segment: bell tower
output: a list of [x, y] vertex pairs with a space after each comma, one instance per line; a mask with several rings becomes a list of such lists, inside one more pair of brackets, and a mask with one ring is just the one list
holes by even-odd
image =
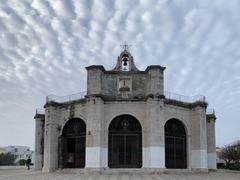
[[115, 67], [110, 71], [105, 69], [102, 65], [93, 65], [86, 68], [88, 72], [87, 81], [87, 95], [99, 96], [112, 99], [116, 98], [121, 99], [121, 98], [126, 99], [143, 99], [151, 95], [160, 96], [158, 95], [163, 95], [164, 67], [157, 65], [153, 65], [149, 66], [143, 71], [139, 70], [135, 65], [133, 57], [129, 51], [128, 45], [123, 45], [123, 50], [117, 58], [117, 63]]
[[124, 54], [122, 58], [122, 62], [121, 64], [122, 68], [122, 71], [129, 71], [129, 58], [127, 54]]
[[117, 61], [117, 65], [115, 67], [112, 71], [126, 72], [126, 73], [129, 72], [135, 72], [140, 71], [139, 68], [138, 70], [134, 63], [134, 59], [133, 57], [129, 51], [126, 44], [125, 46], [124, 44], [125, 48], [124, 49], [118, 57]]

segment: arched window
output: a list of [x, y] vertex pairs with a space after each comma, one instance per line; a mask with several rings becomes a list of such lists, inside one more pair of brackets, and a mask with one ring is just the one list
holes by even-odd
[[108, 145], [108, 166], [111, 168], [138, 168], [142, 167], [142, 129], [141, 125], [138, 121], [137, 119], [132, 116], [128, 115], [120, 115], [113, 119], [109, 126]]
[[182, 169], [187, 168], [187, 162], [186, 143], [186, 133], [185, 128], [181, 121], [180, 121], [176, 119], [172, 119], [168, 120], [164, 127], [165, 131], [165, 158], [166, 168], [171, 168]]
[[85, 159], [86, 139], [86, 125], [83, 120], [82, 120], [78, 118], [73, 118], [67, 122], [63, 128], [62, 136], [59, 139], [59, 167], [62, 168], [84, 168], [85, 166]]

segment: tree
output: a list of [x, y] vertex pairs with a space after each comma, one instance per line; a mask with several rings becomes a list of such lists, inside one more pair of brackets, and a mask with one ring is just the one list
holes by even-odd
[[237, 143], [232, 145], [228, 145], [221, 149], [223, 150], [220, 151], [219, 158], [223, 159], [226, 163], [226, 167], [230, 167], [233, 164], [239, 164], [240, 160], [240, 144], [239, 142]]
[[234, 155], [235, 153], [234, 162], [236, 164], [240, 164], [240, 142], [236, 143], [234, 146], [233, 144], [235, 152]]
[[0, 165], [14, 165], [14, 162], [16, 158], [16, 156], [10, 153], [1, 153], [0, 156]]

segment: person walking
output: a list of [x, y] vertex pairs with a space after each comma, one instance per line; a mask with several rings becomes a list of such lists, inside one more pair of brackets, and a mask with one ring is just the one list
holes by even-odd
[[31, 160], [29, 156], [28, 159], [26, 161], [26, 165], [28, 169], [29, 171], [30, 169]]

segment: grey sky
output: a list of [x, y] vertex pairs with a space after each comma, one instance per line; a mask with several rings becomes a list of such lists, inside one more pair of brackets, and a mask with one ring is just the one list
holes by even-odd
[[213, 1], [205, 0], [123, 0], [112, 1], [108, 0], [22, 0], [0, 0], [0, 142], [0, 146], [13, 145], [28, 145], [34, 148], [34, 120], [35, 108], [44, 106], [45, 98], [48, 94], [65, 95], [86, 90], [86, 74], [85, 67], [94, 64], [103, 64], [107, 70], [114, 67], [117, 57], [121, 51], [120, 45], [125, 41], [132, 45], [131, 52], [134, 57], [137, 67], [143, 70], [150, 64], [159, 64], [166, 67], [165, 74], [165, 90], [191, 96], [202, 94], [206, 96], [210, 106], [215, 108], [217, 117], [216, 130], [217, 145], [222, 146], [227, 143], [240, 139], [240, 48], [240, 0], [222, 0]]

